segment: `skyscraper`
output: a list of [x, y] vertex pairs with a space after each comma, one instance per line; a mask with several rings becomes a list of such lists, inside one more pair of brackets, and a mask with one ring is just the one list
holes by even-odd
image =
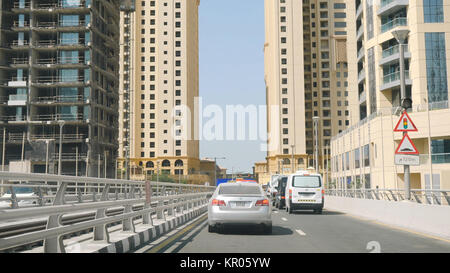
[[199, 170], [200, 166], [198, 140], [193, 140], [198, 126], [194, 121], [194, 100], [199, 94], [198, 14], [199, 0], [163, 0], [161, 1], [135, 1], [135, 12], [122, 12], [121, 21], [123, 36], [121, 40], [122, 59], [120, 92], [121, 100], [119, 146], [119, 159], [123, 176], [127, 171], [136, 179], [141, 179], [156, 172], [175, 175], [185, 175]]
[[0, 132], [5, 134], [5, 149], [3, 150], [5, 170], [44, 173], [58, 173], [70, 175], [107, 176], [114, 177], [114, 162], [117, 152], [118, 116], [119, 30], [119, 1], [93, 0], [49, 0], [35, 1], [18, 0], [10, 1], [2, 0], [1, 9], [0, 88]]
[[[268, 139], [267, 174], [287, 173], [300, 169], [314, 166], [315, 158], [314, 153], [316, 146], [319, 152], [318, 162], [322, 172], [326, 156], [328, 155], [331, 136], [337, 134], [349, 124], [347, 108], [347, 72], [345, 20], [346, 16], [345, 5], [342, 1], [325, 1], [265, 0], [266, 43], [264, 47], [265, 57], [265, 76], [268, 112]], [[317, 139], [314, 133], [313, 117], [319, 117]]]

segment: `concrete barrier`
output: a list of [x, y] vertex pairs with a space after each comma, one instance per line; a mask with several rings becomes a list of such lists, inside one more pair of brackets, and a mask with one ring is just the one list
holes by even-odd
[[329, 196], [325, 196], [325, 209], [343, 212], [364, 218], [370, 220], [375, 220], [384, 223], [431, 235], [441, 237], [446, 239], [450, 239], [450, 206], [427, 205], [404, 201], [400, 202], [352, 198]]

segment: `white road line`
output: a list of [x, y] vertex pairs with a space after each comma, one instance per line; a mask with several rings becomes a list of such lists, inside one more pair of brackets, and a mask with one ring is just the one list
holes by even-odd
[[183, 243], [190, 237], [199, 230], [204, 228], [205, 222], [206, 224], [208, 220], [206, 219], [205, 221], [200, 224], [178, 239], [177, 240], [172, 246], [167, 249], [164, 253], [171, 253]]
[[273, 213], [278, 214], [279, 212], [278, 211], [274, 211]]
[[280, 218], [284, 221], [288, 221], [287, 218], [284, 217]]
[[302, 236], [306, 236], [306, 234], [301, 230], [299, 229], [295, 231], [297, 232], [297, 233]]

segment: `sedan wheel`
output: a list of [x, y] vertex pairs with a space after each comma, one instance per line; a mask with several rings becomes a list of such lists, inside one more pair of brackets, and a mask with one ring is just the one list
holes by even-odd
[[211, 233], [215, 232], [215, 230], [214, 226], [210, 225], [208, 225], [208, 232]]
[[265, 225], [263, 226], [263, 230], [265, 234], [272, 234], [272, 224], [268, 225]]

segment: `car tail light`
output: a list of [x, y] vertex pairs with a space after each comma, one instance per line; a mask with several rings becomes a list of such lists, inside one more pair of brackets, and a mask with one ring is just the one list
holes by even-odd
[[226, 206], [225, 202], [223, 200], [213, 199], [212, 201], [212, 205], [215, 206]]
[[285, 196], [282, 196], [281, 199], [285, 199]]
[[322, 190], [322, 194], [325, 194], [325, 192], [323, 188]]
[[292, 199], [292, 189], [290, 189], [289, 192], [289, 199]]
[[264, 200], [259, 200], [256, 202], [256, 206], [269, 206], [269, 200], [267, 199], [262, 199]]

